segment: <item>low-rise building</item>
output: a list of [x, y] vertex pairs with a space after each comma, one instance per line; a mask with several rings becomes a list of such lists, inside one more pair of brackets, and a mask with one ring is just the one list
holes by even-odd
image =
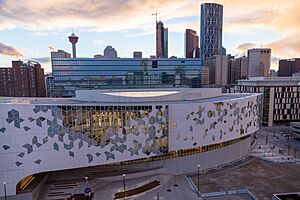
[[133, 54], [133, 58], [142, 58], [142, 51], [134, 51]]
[[100, 58], [58, 58], [51, 58], [52, 64], [52, 71], [55, 85], [54, 94], [55, 97], [70, 97], [75, 95], [75, 91], [79, 89], [102, 89], [125, 88], [137, 88], [186, 87], [201, 87], [201, 75], [202, 59], [198, 58], [120, 58], [116, 59]]
[[279, 124], [291, 122], [296, 121], [300, 121], [300, 77], [258, 77], [254, 78], [250, 78], [247, 80], [239, 80], [237, 86], [235, 86], [235, 92], [254, 93], [263, 93], [263, 117], [262, 115], [263, 124], [270, 126], [273, 126], [273, 124]]

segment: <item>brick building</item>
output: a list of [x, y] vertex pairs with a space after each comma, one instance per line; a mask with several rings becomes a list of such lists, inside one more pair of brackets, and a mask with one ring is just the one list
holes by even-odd
[[44, 71], [39, 63], [30, 61], [26, 63], [20, 60], [18, 61], [12, 61], [12, 68], [0, 68], [0, 96], [19, 97], [45, 97], [46, 95], [44, 77]]

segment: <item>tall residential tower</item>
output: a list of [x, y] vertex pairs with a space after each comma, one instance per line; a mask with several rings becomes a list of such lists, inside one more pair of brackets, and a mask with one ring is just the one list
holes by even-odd
[[211, 57], [215, 55], [221, 55], [223, 51], [222, 42], [222, 38], [223, 16], [223, 6], [219, 4], [211, 3], [203, 3], [202, 5], [201, 3], [200, 20], [200, 57], [204, 59]]
[[160, 22], [156, 22], [156, 57], [159, 58], [168, 58], [168, 28], [164, 28], [164, 23], [163, 25], [162, 21], [158, 21]]

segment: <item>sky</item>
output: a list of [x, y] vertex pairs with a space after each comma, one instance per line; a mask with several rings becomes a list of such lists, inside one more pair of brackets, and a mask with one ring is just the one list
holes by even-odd
[[105, 47], [111, 44], [117, 51], [119, 57], [132, 57], [132, 51], [142, 51], [145, 58], [155, 54], [155, 17], [152, 13], [158, 12], [158, 19], [162, 20], [169, 33], [169, 56], [184, 57], [184, 31], [189, 28], [196, 30], [198, 34], [200, 29], [199, 22], [200, 4], [207, 2], [221, 3], [224, 7], [223, 44], [229, 54], [239, 56], [244, 55], [247, 49], [257, 47], [268, 47], [272, 49], [272, 68], [277, 69], [279, 59], [300, 57], [300, 0], [218, 0], [214, 1], [192, 0], [115, 0], [111, 1], [99, 0], [0, 0], [0, 67], [11, 67], [11, 60], [34, 60], [41, 63], [46, 72], [51, 72], [50, 55], [50, 50], [62, 49], [71, 53], [71, 46], [67, 37], [74, 31], [79, 38], [77, 45], [77, 57], [91, 57], [95, 54], [102, 54]]

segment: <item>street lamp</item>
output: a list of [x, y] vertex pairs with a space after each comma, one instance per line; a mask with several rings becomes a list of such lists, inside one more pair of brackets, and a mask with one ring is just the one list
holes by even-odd
[[6, 182], [3, 182], [4, 190], [5, 200], [7, 200], [6, 187]]
[[170, 181], [169, 179], [167, 192], [171, 192], [172, 191], [170, 187], [171, 187]]
[[125, 191], [126, 187], [125, 178], [125, 174], [123, 174], [123, 184], [124, 198], [123, 199], [125, 200], [126, 196], [125, 198], [126, 194]]
[[199, 164], [197, 165], [198, 169], [198, 196], [200, 196], [200, 165]]
[[178, 184], [176, 182], [176, 176], [174, 176], [174, 187], [178, 187]]

